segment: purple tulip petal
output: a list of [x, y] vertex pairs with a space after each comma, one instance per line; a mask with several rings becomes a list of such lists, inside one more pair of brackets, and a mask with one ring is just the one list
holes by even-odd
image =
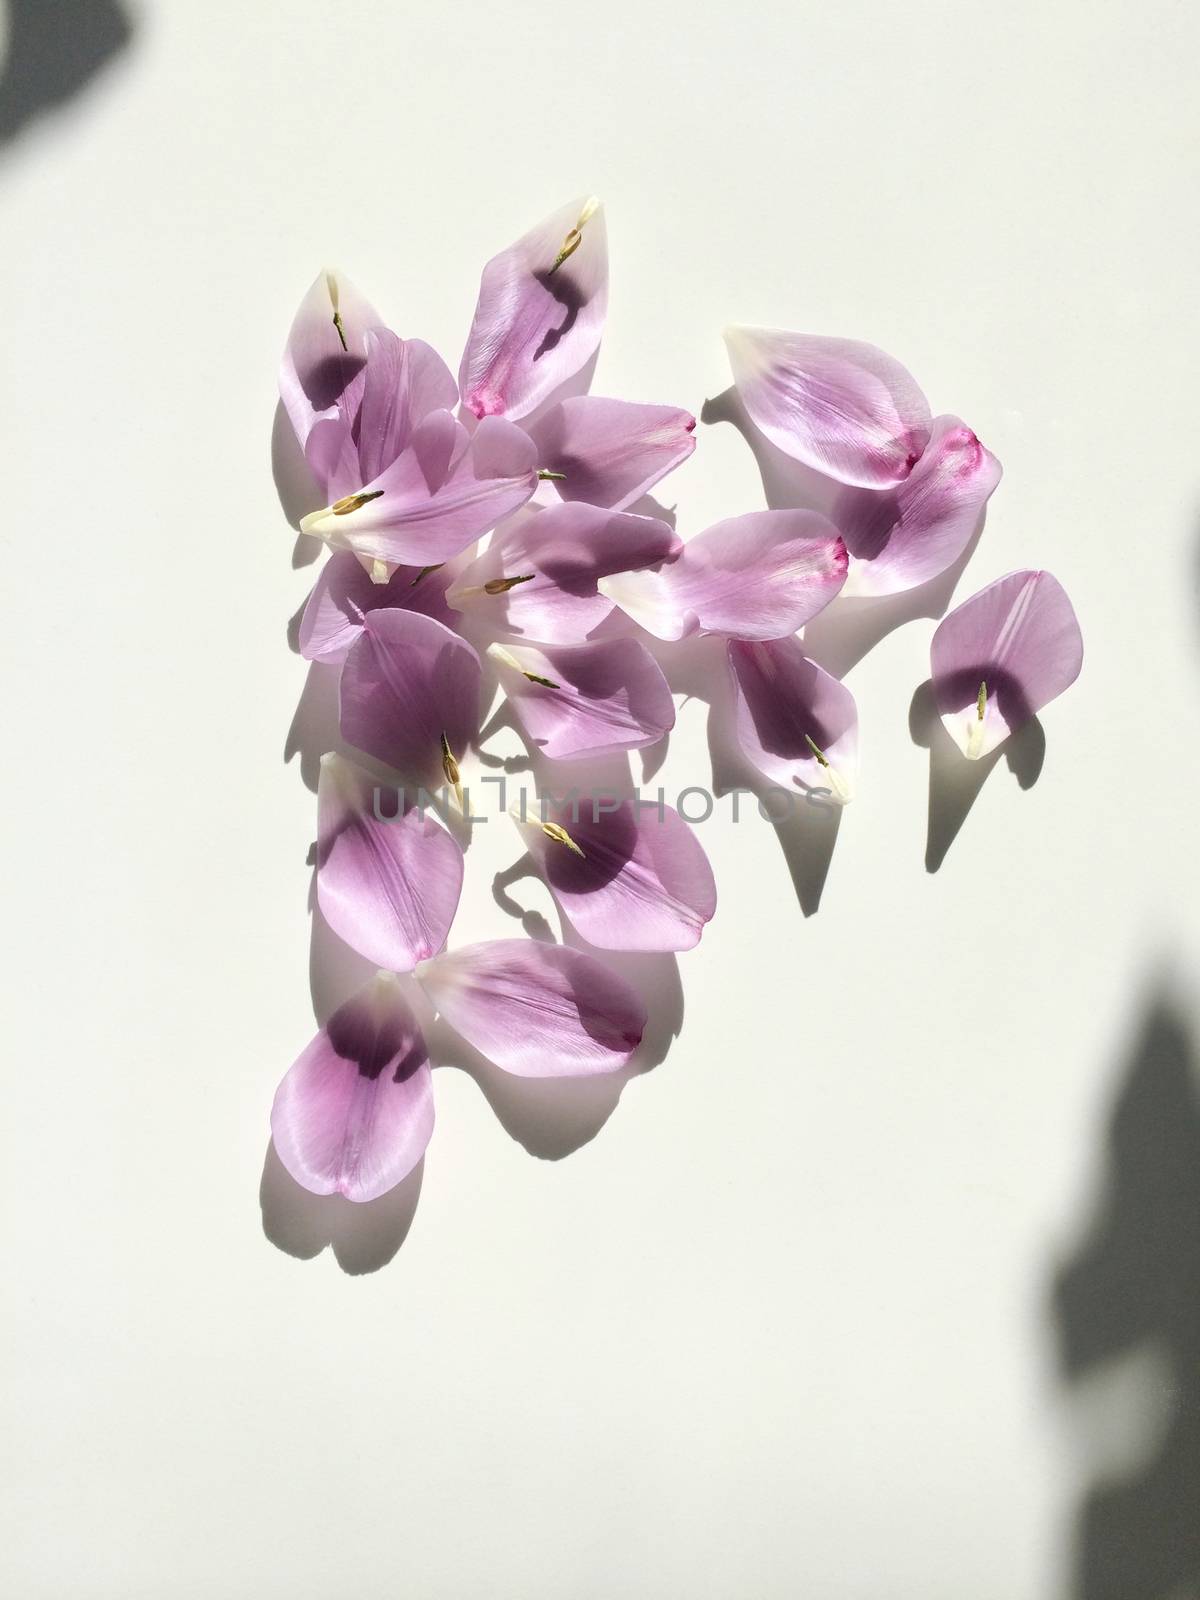
[[285, 1075], [276, 1093], [271, 1116], [272, 1138], [282, 1164], [299, 1185], [316, 1194], [340, 1193], [353, 1201], [370, 1201], [394, 1187], [417, 1165], [429, 1141], [434, 1123], [431, 1075], [425, 1042], [395, 977], [381, 973], [338, 1009]]
[[494, 644], [488, 650], [513, 710], [532, 743], [551, 759], [566, 761], [650, 746], [675, 724], [675, 709], [669, 685], [656, 661], [639, 641], [621, 638], [577, 646], [539, 648]]
[[531, 1078], [590, 1075], [617, 1070], [628, 1061], [641, 1040], [646, 1020], [645, 1006], [627, 983], [597, 959], [565, 947], [517, 939], [474, 944], [440, 956], [418, 971], [418, 980], [448, 1024], [492, 1062], [507, 1072]]
[[402, 340], [387, 329], [378, 329], [367, 333], [367, 363], [356, 429], [357, 471], [348, 493], [379, 478], [408, 445], [418, 424], [431, 412], [452, 410], [457, 400], [456, 382], [434, 349], [419, 340]]
[[385, 583], [375, 582], [358, 557], [347, 551], [332, 551], [304, 607], [299, 630], [299, 651], [306, 660], [339, 664], [362, 632], [363, 619], [368, 612], [385, 608], [407, 609], [430, 616], [452, 628], [458, 615], [446, 604], [445, 592], [455, 573], [450, 564], [434, 571], [408, 566], [397, 567]]
[[737, 388], [749, 416], [770, 441], [796, 459], [844, 483], [880, 488], [904, 481], [927, 444], [931, 415], [927, 400], [907, 370], [883, 351], [861, 342], [760, 328], [734, 327], [726, 330], [725, 339]]
[[[683, 549], [681, 541], [661, 519], [608, 511], [584, 504], [562, 504], [541, 510], [530, 510], [497, 532], [486, 551], [450, 586], [447, 597], [451, 605], [477, 614], [499, 630], [548, 643], [576, 643], [588, 637], [612, 612], [613, 602], [598, 591], [598, 583], [604, 576], [632, 568], [652, 565]], [[501, 587], [507, 579], [520, 579], [509, 587]]]
[[557, 211], [486, 265], [458, 379], [464, 406], [479, 418], [503, 414], [514, 420], [529, 414], [585, 365], [599, 344], [606, 310], [608, 269], [605, 224], [598, 200], [575, 201]]
[[1055, 578], [1046, 571], [1024, 570], [1009, 574], [970, 597], [941, 621], [931, 643], [932, 682], [937, 706], [948, 732], [968, 759], [986, 755], [1074, 682], [1082, 666], [1083, 646], [1078, 622], [1068, 597]]
[[361, 376], [367, 360], [367, 332], [381, 326], [379, 316], [344, 275], [329, 271], [320, 273], [304, 297], [289, 333], [279, 375], [280, 395], [302, 450], [322, 486], [326, 485], [344, 446], [349, 439], [354, 408], [346, 403], [347, 392], [355, 383], [361, 392]]
[[830, 803], [844, 804], [852, 797], [857, 765], [857, 711], [851, 690], [812, 661], [795, 638], [755, 642], [731, 641], [728, 648], [736, 701], [736, 735], [750, 763], [763, 775], [782, 786], [826, 796]]
[[753, 639], [772, 639], [792, 634], [827, 605], [844, 584], [848, 559], [845, 546], [833, 525], [814, 511], [777, 510], [749, 513], [714, 525], [687, 543], [678, 558], [654, 571], [624, 572], [601, 580], [598, 589], [650, 633], [671, 642], [698, 632]]
[[381, 475], [350, 495], [301, 519], [301, 530], [326, 540], [333, 546], [388, 563], [426, 565], [445, 561], [457, 554], [528, 500], [537, 486], [535, 448], [527, 433], [500, 418], [486, 418], [472, 435], [445, 410], [430, 412], [414, 429], [410, 444]]
[[480, 718], [481, 669], [478, 656], [470, 644], [430, 617], [403, 610], [378, 610], [366, 615], [361, 636], [347, 654], [340, 682], [340, 728], [347, 742], [399, 771], [407, 779], [433, 791], [454, 780], [445, 768], [443, 740], [456, 762], [477, 737]]
[[853, 596], [882, 595], [908, 590], [944, 572], [967, 547], [980, 513], [1001, 478], [1000, 463], [959, 419], [945, 415], [934, 420], [928, 445], [907, 479], [892, 489], [844, 488], [830, 512], [850, 551], [850, 567], [845, 593]]
[[378, 786], [372, 777], [334, 753], [322, 758], [318, 795], [317, 897], [322, 913], [334, 933], [373, 964], [394, 972], [407, 972], [442, 949], [459, 903], [464, 870], [462, 849], [432, 817], [415, 808], [400, 811], [394, 794], [375, 803]]
[[545, 819], [552, 831], [547, 833], [536, 806], [518, 826], [564, 915], [581, 936], [598, 948], [626, 951], [680, 951], [694, 948], [716, 908], [716, 888], [710, 864], [692, 828], [670, 807], [636, 802], [587, 797], [560, 804], [546, 804]]
[[695, 417], [682, 409], [584, 395], [562, 401], [529, 427], [537, 448], [540, 468], [563, 474], [554, 486], [563, 500], [620, 510], [635, 502], [663, 477], [689, 457], [695, 448]]

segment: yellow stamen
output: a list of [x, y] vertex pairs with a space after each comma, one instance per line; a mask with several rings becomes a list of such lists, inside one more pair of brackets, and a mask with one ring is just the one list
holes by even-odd
[[587, 202], [576, 224], [569, 230], [549, 271], [551, 275], [577, 250], [582, 242], [582, 230], [586, 223], [599, 207], [600, 201], [593, 196]]
[[334, 515], [342, 516], [356, 511], [368, 503], [382, 496], [383, 490], [369, 492], [363, 491], [345, 496], [333, 503], [330, 509]]
[[430, 565], [422, 568], [410, 584], [410, 588], [415, 588], [424, 578], [440, 569], [444, 563]]
[[483, 592], [491, 596], [496, 596], [507, 592], [516, 586], [532, 580], [536, 574], [528, 574], [519, 576], [503, 577], [490, 580], [483, 585]]
[[460, 810], [464, 810], [463, 801], [463, 792], [458, 762], [451, 751], [446, 733], [443, 731], [441, 735], [441, 748], [443, 772], [448, 782], [453, 788]]
[[537, 476], [539, 480], [546, 481], [565, 481], [566, 475], [565, 473], [549, 469], [538, 469]]
[[344, 352], [348, 352], [348, 345], [339, 309], [339, 291], [336, 278], [333, 273], [326, 272], [326, 285], [333, 311], [332, 320]]
[[556, 689], [560, 687], [558, 684], [551, 680], [538, 674], [521, 669], [525, 677], [532, 683], [552, 689]]
[[805, 734], [805, 740], [817, 761], [827, 774], [830, 788], [834, 796], [840, 803], [844, 804], [850, 799], [850, 791], [845, 781], [829, 761], [826, 755], [809, 735]]
[[545, 834], [554, 841], [564, 845], [582, 859], [586, 859], [584, 852], [563, 827], [555, 823], [543, 822], [540, 825]]

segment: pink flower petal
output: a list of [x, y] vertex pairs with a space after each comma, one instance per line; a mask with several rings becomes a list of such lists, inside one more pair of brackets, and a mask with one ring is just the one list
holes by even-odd
[[753, 423], [779, 448], [809, 466], [845, 483], [878, 488], [903, 482], [927, 444], [931, 413], [924, 395], [906, 369], [875, 346], [854, 341], [759, 328], [732, 327], [724, 337], [739, 394]]
[[716, 888], [710, 864], [693, 830], [670, 806], [586, 797], [546, 806], [546, 820], [556, 832], [547, 834], [538, 805], [529, 808], [528, 820], [517, 824], [565, 917], [582, 937], [598, 948], [626, 951], [680, 951], [693, 948], [716, 909]]
[[626, 982], [597, 959], [566, 947], [518, 939], [474, 944], [440, 956], [417, 971], [418, 980], [449, 1025], [502, 1070], [524, 1077], [580, 1076], [615, 1071], [626, 1063], [640, 1043], [646, 1022], [645, 1006]]
[[563, 207], [489, 262], [483, 272], [477, 305], [458, 376], [464, 406], [479, 418], [503, 414], [514, 420], [530, 414], [585, 365], [599, 344], [606, 312], [608, 268], [604, 215], [596, 200], [577, 200]]
[[376, 609], [405, 609], [423, 613], [452, 628], [457, 616], [446, 603], [445, 592], [455, 573], [450, 564], [430, 573], [412, 566], [397, 566], [386, 583], [376, 583], [359, 558], [348, 551], [333, 551], [322, 570], [304, 608], [299, 628], [299, 650], [306, 660], [340, 664], [361, 633], [365, 614]]
[[457, 400], [457, 387], [447, 367], [434, 350], [420, 340], [402, 340], [388, 330], [376, 330], [367, 335], [368, 359], [356, 429], [357, 469], [345, 492], [350, 492], [380, 477], [408, 445], [417, 426], [432, 411], [451, 411]]
[[486, 418], [471, 436], [446, 410], [429, 412], [417, 426], [406, 449], [379, 475], [348, 497], [301, 519], [301, 530], [357, 554], [390, 563], [421, 566], [442, 562], [459, 553], [527, 501], [537, 486], [535, 448], [525, 432], [500, 418]]
[[851, 690], [812, 661], [795, 638], [756, 642], [731, 641], [728, 650], [735, 691], [737, 740], [752, 765], [763, 775], [782, 786], [825, 796], [830, 803], [844, 804], [852, 797], [857, 767], [857, 711]]
[[431, 1075], [425, 1042], [395, 978], [381, 973], [338, 1009], [285, 1075], [276, 1093], [271, 1116], [272, 1139], [283, 1166], [302, 1187], [316, 1194], [340, 1193], [353, 1201], [371, 1201], [395, 1186], [415, 1167], [427, 1146], [434, 1124]]
[[395, 791], [381, 790], [372, 777], [334, 753], [322, 758], [318, 795], [317, 897], [320, 909], [332, 930], [354, 950], [379, 967], [405, 973], [443, 948], [458, 905], [464, 873], [463, 851], [446, 830], [420, 809], [401, 810]]
[[494, 644], [488, 650], [512, 709], [532, 743], [551, 760], [568, 760], [605, 755], [652, 745], [675, 724], [675, 709], [669, 685], [655, 660], [638, 640], [619, 638], [577, 646], [548, 646], [543, 650], [512, 644]]
[[664, 476], [683, 462], [695, 450], [695, 419], [689, 412], [669, 406], [643, 404], [587, 395], [566, 399], [529, 426], [537, 448], [540, 468], [563, 474], [554, 486], [563, 500], [620, 510], [634, 503]]
[[653, 571], [624, 571], [600, 581], [599, 590], [650, 633], [671, 642], [697, 632], [756, 639], [779, 638], [793, 633], [826, 606], [844, 584], [848, 560], [845, 546], [833, 525], [814, 511], [777, 510], [751, 513], [715, 524], [685, 545], [679, 557]]
[[457, 761], [477, 737], [480, 722], [481, 666], [472, 645], [431, 618], [405, 610], [381, 610], [367, 614], [361, 635], [345, 659], [340, 682], [340, 728], [345, 741], [399, 771], [408, 780], [433, 792], [447, 784], [443, 761], [443, 738]]
[[1068, 597], [1054, 577], [1045, 571], [1021, 570], [1001, 578], [963, 602], [940, 622], [931, 644], [932, 683], [937, 706], [948, 732], [965, 755], [973, 759], [987, 754], [1073, 683], [1082, 666], [1083, 646], [1078, 622]]
[[[577, 643], [588, 637], [612, 612], [613, 602], [598, 591], [598, 582], [609, 574], [636, 567], [649, 566], [682, 549], [681, 541], [661, 519], [608, 511], [584, 504], [562, 504], [541, 510], [531, 509], [497, 531], [487, 550], [463, 571], [447, 592], [450, 605], [478, 615], [496, 629], [548, 643]], [[500, 587], [507, 578], [521, 580], [507, 588]]]
[[944, 572], [966, 548], [982, 510], [1001, 477], [1000, 463], [959, 419], [945, 415], [934, 420], [926, 449], [904, 482], [890, 489], [845, 488], [838, 497], [831, 512], [850, 553], [850, 568], [845, 591], [848, 596], [884, 595], [910, 589]]
[[[345, 275], [331, 270], [319, 274], [307, 292], [290, 329], [279, 374], [280, 395], [298, 441], [319, 482], [324, 487], [350, 435], [354, 409], [346, 403], [347, 392], [358, 379], [357, 393], [361, 393], [361, 374], [366, 364], [368, 331], [381, 327], [379, 316]], [[334, 321], [335, 310], [340, 320], [341, 335]]]

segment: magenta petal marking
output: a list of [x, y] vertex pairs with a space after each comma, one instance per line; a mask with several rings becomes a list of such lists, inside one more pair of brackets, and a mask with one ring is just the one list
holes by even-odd
[[[576, 200], [563, 207], [490, 261], [483, 271], [477, 305], [461, 364], [459, 382], [464, 405], [478, 418], [503, 414], [514, 420], [530, 414], [585, 365], [599, 344], [606, 312], [608, 269], [604, 214], [595, 200]], [[564, 258], [562, 254], [574, 238], [574, 246]]]
[[374, 582], [360, 559], [349, 551], [332, 551], [304, 607], [299, 630], [299, 654], [307, 660], [339, 664], [360, 635], [366, 613], [383, 608], [408, 609], [431, 617], [452, 628], [458, 615], [449, 608], [444, 595], [454, 575], [452, 566], [425, 573], [421, 567], [398, 566], [385, 584]]
[[931, 415], [927, 400], [906, 368], [875, 346], [855, 341], [760, 328], [736, 327], [726, 330], [725, 339], [738, 392], [754, 424], [780, 449], [811, 467], [844, 483], [877, 488], [903, 482], [927, 444]]
[[298, 1184], [316, 1194], [341, 1194], [353, 1201], [371, 1201], [395, 1186], [417, 1165], [429, 1141], [434, 1123], [431, 1073], [424, 1040], [396, 979], [382, 973], [337, 1009], [286, 1074], [276, 1093], [271, 1116], [272, 1137], [281, 1162]]
[[635, 802], [599, 796], [546, 805], [546, 819], [557, 831], [549, 836], [542, 825], [540, 809], [533, 807], [520, 829], [565, 917], [586, 940], [597, 948], [626, 951], [681, 951], [694, 948], [716, 908], [716, 889], [711, 867], [695, 833], [673, 808], [646, 803], [640, 809]]
[[526, 1077], [581, 1076], [616, 1071], [629, 1060], [641, 1040], [647, 1019], [644, 1004], [627, 983], [597, 959], [566, 947], [517, 938], [476, 944], [441, 955], [417, 971], [418, 980], [448, 1024], [486, 1057], [507, 1072]]
[[397, 794], [380, 788], [373, 778], [334, 753], [322, 759], [318, 798], [317, 897], [322, 913], [334, 933], [376, 966], [405, 973], [443, 948], [458, 904], [464, 873], [463, 853], [457, 842], [430, 816], [417, 808], [401, 808]]
[[532, 744], [552, 760], [573, 760], [646, 747], [658, 741], [675, 723], [675, 707], [669, 686], [656, 661], [639, 641], [620, 637], [578, 646], [547, 646], [544, 650], [514, 643], [492, 645], [487, 653], [495, 665], [509, 703]]
[[679, 557], [654, 571], [626, 572], [600, 581], [599, 590], [654, 636], [671, 642], [697, 632], [756, 639], [780, 638], [793, 633], [826, 606], [844, 584], [848, 561], [846, 549], [834, 525], [814, 511], [777, 510], [751, 513], [715, 524], [685, 545]]
[[340, 727], [347, 742], [399, 771], [405, 779], [434, 792], [446, 783], [441, 755], [443, 734], [456, 761], [477, 738], [480, 718], [481, 670], [479, 659], [471, 645], [432, 618], [405, 610], [382, 610], [367, 614], [361, 635], [346, 657], [340, 683]]
[[946, 415], [933, 421], [929, 443], [908, 477], [893, 489], [844, 488], [830, 512], [850, 552], [850, 568], [845, 591], [847, 596], [885, 595], [910, 589], [942, 573], [959, 557], [968, 544], [982, 509], [1002, 477], [1000, 463], [959, 419]]
[[795, 638], [772, 641], [730, 641], [728, 651], [735, 692], [735, 723], [737, 739], [749, 762], [764, 776], [782, 786], [825, 797], [829, 803], [845, 804], [853, 795], [857, 764], [857, 711], [852, 691], [809, 658]]
[[668, 406], [644, 404], [584, 395], [564, 400], [530, 425], [542, 468], [563, 474], [554, 486], [563, 500], [620, 510], [634, 503], [664, 476], [683, 462], [695, 450], [695, 418], [687, 411]]
[[[497, 531], [487, 550], [463, 571], [447, 592], [450, 605], [474, 612], [499, 630], [541, 642], [571, 644], [586, 638], [612, 613], [613, 602], [598, 591], [598, 585], [608, 574], [651, 565], [682, 550], [682, 543], [668, 525], [659, 519], [609, 511], [583, 504], [561, 504], [541, 510], [531, 509]], [[512, 576], [526, 580], [502, 592], [489, 594], [484, 586]]]
[[963, 602], [940, 622], [931, 644], [932, 683], [937, 707], [948, 732], [965, 755], [973, 759], [987, 754], [1073, 683], [1082, 666], [1083, 646], [1078, 622], [1067, 595], [1051, 573], [1024, 569], [1001, 578]]

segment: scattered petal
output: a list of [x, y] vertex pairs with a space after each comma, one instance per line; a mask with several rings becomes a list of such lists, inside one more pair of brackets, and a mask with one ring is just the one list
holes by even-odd
[[803, 509], [754, 512], [715, 524], [686, 544], [678, 558], [653, 571], [623, 572], [598, 582], [600, 592], [656, 637], [672, 642], [697, 632], [753, 639], [772, 639], [792, 634], [827, 605], [846, 581], [847, 551], [835, 527], [817, 513]]
[[302, 1187], [316, 1194], [340, 1193], [353, 1201], [371, 1201], [394, 1187], [416, 1166], [429, 1142], [434, 1123], [431, 1073], [424, 1040], [395, 977], [381, 973], [338, 1009], [285, 1075], [276, 1093], [271, 1116], [272, 1139], [283, 1166]]
[[376, 582], [361, 561], [349, 551], [333, 551], [322, 570], [304, 608], [299, 629], [299, 650], [304, 659], [334, 664], [341, 662], [361, 633], [365, 614], [378, 609], [397, 608], [421, 612], [452, 628], [457, 616], [446, 603], [445, 592], [454, 575], [451, 565], [432, 570], [408, 566], [395, 567], [385, 583]]
[[809, 466], [844, 483], [879, 488], [904, 481], [927, 444], [931, 413], [923, 393], [904, 367], [876, 347], [861, 342], [752, 327], [726, 329], [725, 339], [738, 392], [754, 424], [780, 449]]
[[463, 852], [451, 835], [423, 810], [402, 804], [394, 790], [390, 794], [363, 770], [331, 752], [322, 758], [318, 795], [317, 897], [320, 908], [332, 931], [373, 964], [394, 972], [407, 972], [442, 949], [459, 903], [464, 871]]
[[[446, 593], [449, 603], [458, 609], [475, 611], [498, 630], [543, 642], [570, 644], [586, 638], [613, 612], [613, 602], [597, 590], [604, 576], [631, 568], [650, 566], [683, 549], [671, 527], [659, 519], [609, 511], [583, 504], [562, 504], [541, 510], [532, 509], [497, 531], [487, 550], [462, 572]], [[497, 587], [506, 579], [522, 580], [504, 589]]]
[[912, 588], [944, 572], [966, 548], [982, 510], [1001, 478], [1001, 464], [959, 419], [946, 415], [933, 421], [929, 443], [908, 478], [892, 489], [844, 488], [830, 512], [851, 554], [845, 594], [857, 596], [892, 594]]
[[480, 719], [481, 669], [478, 656], [470, 644], [430, 617], [403, 610], [379, 610], [366, 615], [361, 636], [346, 656], [340, 683], [340, 727], [347, 742], [400, 772], [408, 780], [433, 792], [443, 787], [449, 777], [443, 762], [443, 737], [456, 759], [477, 739]]
[[541, 468], [563, 475], [554, 483], [561, 500], [620, 510], [634, 503], [663, 477], [689, 457], [695, 448], [695, 417], [682, 409], [584, 395], [563, 400], [530, 425]]
[[472, 945], [441, 955], [417, 971], [418, 980], [448, 1024], [499, 1068], [522, 1077], [543, 1077], [589, 1075], [617, 1070], [628, 1061], [642, 1039], [646, 1020], [645, 1006], [626, 982], [596, 958], [565, 947], [516, 938]]
[[857, 713], [853, 695], [847, 687], [811, 660], [795, 637], [771, 641], [731, 641], [728, 650], [735, 691], [735, 723], [737, 739], [749, 762], [764, 776], [790, 790], [796, 788], [840, 805], [852, 799], [857, 767]]
[[638, 640], [619, 638], [577, 646], [547, 646], [544, 650], [513, 644], [494, 644], [488, 650], [511, 706], [532, 744], [552, 760], [571, 760], [642, 748], [657, 742], [675, 723], [675, 709], [669, 685], [655, 660]]
[[694, 948], [716, 908], [716, 891], [711, 866], [693, 830], [673, 808], [600, 796], [546, 803], [545, 828], [539, 806], [530, 807], [526, 821], [514, 818], [565, 917], [582, 937], [597, 948], [627, 951], [681, 951]]
[[415, 427], [409, 447], [376, 478], [354, 493], [301, 519], [301, 531], [327, 540], [332, 546], [390, 563], [423, 565], [445, 561], [457, 554], [526, 502], [537, 487], [535, 447], [525, 432], [500, 418], [486, 418], [472, 435], [445, 410], [431, 412]]
[[1067, 595], [1054, 577], [1046, 571], [1024, 570], [1006, 575], [969, 598], [944, 618], [933, 635], [931, 647], [932, 682], [937, 707], [948, 733], [967, 757], [975, 760], [991, 751], [1073, 683], [1082, 667], [1083, 647], [1078, 621]]
[[[577, 200], [562, 207], [487, 264], [458, 377], [464, 406], [478, 418], [504, 414], [515, 420], [532, 412], [584, 366], [599, 345], [607, 303], [608, 262], [604, 216], [597, 200]], [[562, 254], [573, 236], [578, 240], [567, 256]]]
[[343, 274], [332, 270], [320, 272], [303, 299], [289, 333], [279, 374], [280, 395], [300, 446], [322, 486], [326, 486], [330, 473], [349, 437], [356, 405], [347, 404], [347, 393], [358, 380], [356, 393], [361, 393], [361, 375], [367, 361], [367, 332], [381, 326], [377, 313]]

